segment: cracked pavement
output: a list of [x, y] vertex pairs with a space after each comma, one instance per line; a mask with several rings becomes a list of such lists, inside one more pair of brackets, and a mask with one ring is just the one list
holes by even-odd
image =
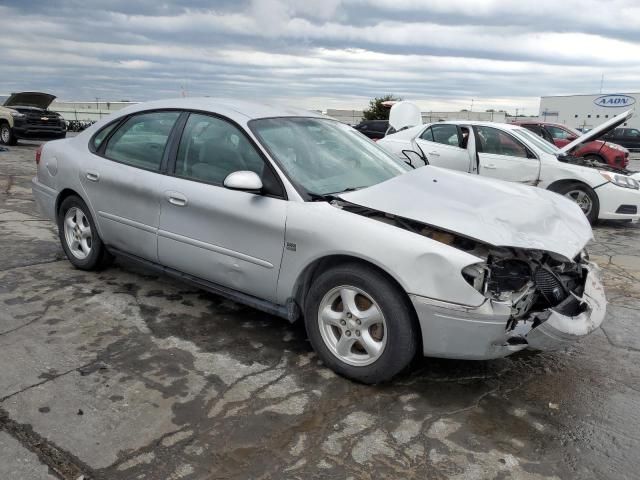
[[589, 251], [602, 268], [610, 306], [603, 328], [566, 352], [547, 354], [526, 353], [486, 362], [421, 359], [392, 383], [370, 387], [346, 381], [322, 366], [312, 351], [303, 328], [121, 261], [99, 273], [76, 271], [64, 258], [53, 224], [39, 215], [31, 196], [29, 180], [35, 171], [33, 142], [0, 153], [0, 427], [0, 479], [160, 479], [360, 479], [399, 478], [460, 479], [636, 478], [640, 467], [640, 338], [637, 333], [640, 316], [640, 226], [610, 222], [597, 225]]

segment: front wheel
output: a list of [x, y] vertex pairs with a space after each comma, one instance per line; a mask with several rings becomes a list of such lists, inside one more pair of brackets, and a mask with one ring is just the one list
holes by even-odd
[[6, 145], [16, 145], [17, 139], [14, 134], [12, 128], [7, 123], [3, 123], [0, 127], [0, 143]]
[[555, 190], [559, 194], [563, 195], [576, 203], [581, 209], [589, 221], [592, 225], [597, 221], [599, 213], [599, 200], [595, 191], [585, 184], [577, 183], [570, 183], [572, 184], [565, 185]]
[[388, 380], [408, 366], [416, 354], [418, 343], [418, 329], [414, 313], [405, 292], [378, 271], [370, 267], [357, 264], [347, 264], [327, 270], [315, 280], [308, 294], [305, 304], [305, 325], [311, 344], [323, 362], [338, 374], [354, 380], [369, 384], [379, 383]]
[[82, 199], [76, 196], [70, 196], [62, 201], [58, 214], [58, 231], [61, 244], [69, 261], [77, 268], [84, 270], [95, 270], [107, 266], [111, 258], [99, 236], [94, 222], [88, 208]]

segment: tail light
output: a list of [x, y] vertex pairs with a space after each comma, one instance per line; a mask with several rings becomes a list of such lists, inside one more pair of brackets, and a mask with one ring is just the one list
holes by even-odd
[[35, 153], [35, 160], [37, 165], [39, 165], [41, 158], [42, 153], [43, 145], [42, 145], [38, 147]]

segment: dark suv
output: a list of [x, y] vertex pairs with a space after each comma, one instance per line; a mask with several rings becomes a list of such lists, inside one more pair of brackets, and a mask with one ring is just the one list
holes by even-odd
[[604, 137], [607, 140], [622, 146], [630, 150], [640, 150], [640, 130], [635, 128], [621, 127], [623, 128], [616, 128]]
[[0, 108], [0, 143], [8, 145], [15, 145], [19, 139], [36, 140], [46, 140], [64, 138], [67, 130], [65, 120], [58, 113], [47, 110], [50, 105], [56, 97], [49, 94], [37, 92], [12, 93]]
[[388, 120], [365, 120], [353, 128], [359, 131], [365, 135], [369, 138], [374, 140], [378, 140], [385, 137], [385, 135], [389, 127], [389, 123]]

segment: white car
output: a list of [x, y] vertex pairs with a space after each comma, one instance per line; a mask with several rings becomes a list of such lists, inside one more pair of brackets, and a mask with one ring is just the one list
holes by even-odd
[[[633, 112], [628, 111], [593, 129], [561, 149], [554, 146], [523, 127], [501, 123], [468, 121], [447, 121], [415, 126], [387, 136], [379, 141], [379, 145], [416, 167], [427, 164], [507, 181], [516, 182], [536, 186], [562, 194], [576, 202], [581, 208], [591, 223], [599, 219], [639, 220], [640, 194], [639, 185], [640, 175], [614, 169], [606, 165], [571, 156], [571, 152], [582, 144], [602, 135], [628, 120]], [[402, 117], [401, 128], [407, 126], [407, 115], [395, 114], [398, 118]], [[394, 123], [394, 112], [392, 107], [390, 123]], [[416, 117], [413, 124], [419, 123]]]

